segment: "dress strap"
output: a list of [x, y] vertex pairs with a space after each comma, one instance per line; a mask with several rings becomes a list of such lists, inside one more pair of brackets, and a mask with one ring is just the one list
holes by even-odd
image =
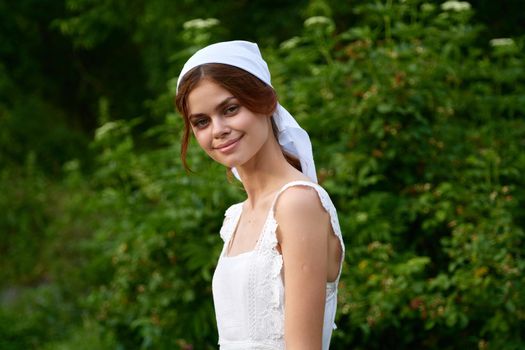
[[275, 209], [275, 205], [280, 195], [288, 188], [296, 186], [302, 186], [314, 188], [318, 195], [321, 203], [323, 207], [330, 216], [330, 220], [333, 233], [338, 237], [342, 251], [339, 272], [336, 281], [337, 283], [339, 281], [345, 254], [345, 248], [339, 223], [336, 209], [327, 192], [322, 187], [315, 183], [307, 181], [294, 181], [286, 184], [280, 189], [273, 200], [269, 214], [269, 218], [275, 224], [270, 226], [274, 229], [266, 233], [274, 236], [269, 239], [273, 242], [277, 242], [276, 233], [277, 224], [274, 213]]

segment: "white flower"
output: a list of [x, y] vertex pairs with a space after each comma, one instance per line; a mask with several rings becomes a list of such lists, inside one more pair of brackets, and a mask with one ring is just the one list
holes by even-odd
[[95, 130], [95, 138], [96, 140], [100, 140], [104, 138], [112, 131], [116, 129], [121, 126], [121, 122], [117, 121], [109, 121], [111, 122], [107, 122]]
[[292, 49], [296, 47], [300, 44], [301, 40], [302, 39], [296, 36], [297, 37], [293, 37], [281, 43], [280, 47], [282, 48], [280, 49], [288, 50]]
[[332, 22], [328, 17], [322, 16], [314, 16], [305, 20], [304, 25], [307, 27], [317, 25], [328, 25], [332, 24]]
[[490, 45], [493, 47], [512, 46], [515, 44], [513, 39], [509, 38], [496, 38], [490, 40]]
[[186, 22], [183, 24], [183, 28], [187, 30], [188, 29], [204, 29], [212, 27], [217, 25], [220, 23], [218, 19], [212, 18], [203, 19], [197, 18], [199, 19], [194, 19]]
[[447, 1], [442, 4], [441, 5], [442, 10], [447, 11], [454, 11], [459, 12], [469, 10], [471, 9], [471, 4], [465, 1], [459, 1], [449, 0], [451, 1]]

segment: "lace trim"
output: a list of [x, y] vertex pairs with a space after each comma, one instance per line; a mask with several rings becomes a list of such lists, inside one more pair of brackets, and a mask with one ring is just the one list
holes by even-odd
[[[336, 289], [340, 277], [344, 255], [344, 246], [335, 208], [326, 191], [318, 185], [308, 182], [298, 181], [289, 183], [278, 192], [271, 206], [260, 240], [260, 246], [257, 251], [258, 257], [257, 262], [253, 266], [257, 268], [253, 273], [254, 278], [250, 283], [251, 294], [250, 299], [255, 301], [250, 313], [252, 319], [251, 328], [252, 334], [260, 339], [284, 340], [284, 287], [282, 277], [282, 271], [283, 261], [282, 256], [277, 250], [277, 240], [276, 231], [278, 224], [274, 215], [275, 204], [281, 193], [290, 187], [300, 185], [307, 186], [315, 188], [323, 206], [330, 216], [331, 225], [335, 235], [339, 238], [342, 250], [341, 262], [337, 279], [332, 286], [327, 286], [327, 289]], [[260, 275], [260, 279], [255, 278]]]
[[257, 256], [253, 265], [254, 269], [252, 284], [250, 284], [252, 293], [251, 298], [254, 301], [250, 316], [252, 320], [251, 329], [256, 339], [270, 339], [276, 341], [284, 341], [284, 287], [281, 272], [282, 272], [283, 260], [281, 254], [276, 250], [277, 243], [275, 232], [277, 225], [275, 221], [268, 217], [261, 235], [260, 247], [257, 251]]
[[225, 211], [223, 223], [220, 230], [220, 236], [225, 243], [228, 242], [229, 239], [234, 230], [238, 220], [239, 220], [239, 212], [242, 207], [242, 203], [237, 203], [232, 205]]

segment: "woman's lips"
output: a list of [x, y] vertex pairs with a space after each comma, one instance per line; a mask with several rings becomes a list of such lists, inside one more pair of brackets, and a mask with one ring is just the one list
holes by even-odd
[[233, 140], [228, 141], [222, 144], [217, 147], [214, 148], [222, 153], [228, 153], [232, 151], [235, 148], [242, 136], [238, 138]]

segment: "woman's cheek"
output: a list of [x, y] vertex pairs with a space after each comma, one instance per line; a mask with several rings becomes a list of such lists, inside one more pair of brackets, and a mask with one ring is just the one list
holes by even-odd
[[194, 135], [200, 147], [208, 153], [208, 145], [209, 141], [207, 136], [206, 134], [206, 130], [204, 129], [200, 130], [196, 128], [193, 129]]

